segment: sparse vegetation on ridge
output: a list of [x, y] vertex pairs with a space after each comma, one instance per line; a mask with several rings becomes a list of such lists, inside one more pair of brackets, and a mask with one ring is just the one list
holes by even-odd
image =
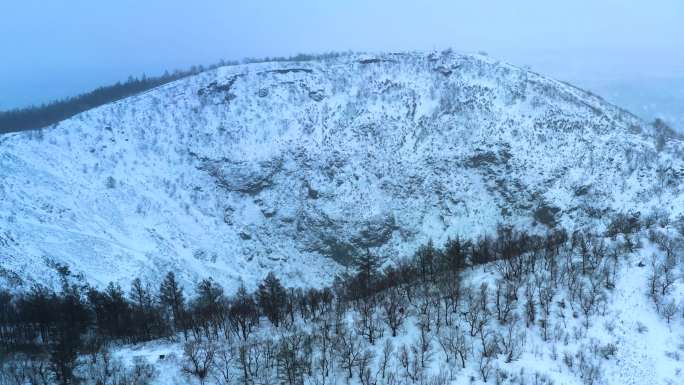
[[186, 70], [167, 71], [162, 76], [148, 77], [144, 75], [138, 78], [131, 76], [125, 82], [121, 82], [108, 86], [100, 87], [90, 92], [40, 105], [4, 111], [0, 111], [0, 134], [14, 132], [43, 129], [84, 111], [125, 98], [180, 79], [198, 74], [204, 71], [224, 66], [275, 61], [289, 62], [316, 60], [337, 57], [343, 53], [332, 52], [323, 54], [299, 54], [288, 57], [245, 58], [241, 61], [228, 61], [224, 60], [208, 66], [194, 66]]

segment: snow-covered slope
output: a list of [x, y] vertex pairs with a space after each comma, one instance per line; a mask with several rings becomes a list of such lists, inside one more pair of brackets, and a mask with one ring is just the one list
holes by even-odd
[[[370, 382], [362, 382], [356, 370], [350, 380], [344, 370], [333, 362], [325, 384], [422, 384], [459, 385], [488, 383], [510, 385], [534, 384], [543, 385], [666, 385], [681, 384], [684, 376], [684, 363], [681, 359], [684, 324], [680, 310], [668, 322], [648, 295], [652, 270], [648, 265], [652, 255], [662, 262], [666, 259], [663, 251], [644, 236], [644, 232], [633, 237], [640, 246], [632, 253], [620, 246], [625, 238], [616, 242], [605, 239], [611, 252], [615, 251], [620, 258], [607, 257], [605, 266], [613, 266], [614, 285], [607, 288], [600, 284], [597, 291], [587, 296], [578, 293], [588, 289], [600, 273], [579, 274], [580, 260], [575, 260], [581, 289], [573, 291], [565, 277], [557, 287], [544, 267], [539, 267], [536, 274], [530, 274], [517, 289], [518, 296], [509, 321], [498, 322], [495, 301], [497, 281], [501, 282], [500, 272], [495, 263], [463, 271], [460, 276], [463, 291], [459, 308], [452, 323], [432, 327], [427, 337], [429, 353], [426, 367], [419, 370], [420, 380], [411, 380], [399, 352], [403, 346], [416, 347], [421, 341], [420, 325], [425, 322], [413, 305], [402, 301], [411, 315], [404, 321], [396, 337], [382, 324], [380, 336], [373, 346], [362, 339], [360, 351], [372, 352], [370, 362]], [[115, 346], [111, 350], [114, 361], [121, 360], [123, 367], [132, 368], [137, 360], [148, 363], [156, 369], [153, 384], [199, 383], [182, 370], [185, 360], [182, 338], [177, 341], [159, 340], [141, 344]], [[294, 330], [321, 338], [325, 315], [317, 321], [300, 321], [288, 330], [274, 330], [265, 320], [249, 343], [273, 343]], [[469, 323], [462, 319], [470, 310], [467, 303], [481, 291], [484, 283], [491, 311], [483, 333], [471, 336]], [[306, 383], [323, 383], [318, 363], [322, 361], [320, 339], [314, 339], [313, 370], [305, 375]], [[464, 362], [450, 350], [449, 336], [452, 331], [463, 339]], [[483, 338], [507, 352], [499, 351], [489, 362], [481, 358]], [[237, 358], [227, 364], [236, 384], [241, 382], [241, 366]], [[552, 299], [547, 310], [534, 298], [549, 288]], [[682, 298], [684, 286], [679, 278], [673, 285], [669, 298]], [[557, 258], [562, 266], [560, 276], [570, 277], [566, 258], [571, 254], [563, 252]], [[243, 341], [220, 340], [216, 345], [232, 349], [233, 356]], [[356, 310], [349, 310], [346, 319], [350, 331], [359, 325]], [[277, 371], [265, 365], [259, 368], [260, 378], [275, 378]], [[529, 297], [534, 304], [537, 322], [527, 322]], [[225, 361], [214, 362], [214, 370], [223, 373], [226, 369]], [[677, 254], [681, 249], [681, 237], [670, 231], [669, 237], [677, 240]], [[594, 308], [587, 317], [583, 310], [589, 301]], [[388, 360], [384, 352], [388, 343], [393, 348]], [[222, 384], [210, 375], [207, 384]], [[383, 364], [392, 376], [384, 377]]]
[[448, 236], [491, 232], [500, 221], [542, 232], [556, 223], [570, 229], [588, 224], [601, 226], [609, 211], [665, 209], [677, 216], [684, 207], [681, 178], [684, 171], [679, 140], [658, 141], [655, 130], [628, 113], [574, 87], [489, 58], [444, 52], [346, 56], [322, 61], [254, 64], [219, 68], [90, 111], [40, 132], [0, 136], [0, 275], [6, 283], [55, 282], [55, 267], [65, 265], [98, 285], [113, 280], [124, 283], [139, 275], [153, 280], [173, 269], [188, 283], [210, 275], [230, 289], [242, 279], [250, 286], [272, 269], [291, 285], [326, 283], [353, 256], [368, 249], [389, 258], [405, 255], [430, 237], [440, 242]]

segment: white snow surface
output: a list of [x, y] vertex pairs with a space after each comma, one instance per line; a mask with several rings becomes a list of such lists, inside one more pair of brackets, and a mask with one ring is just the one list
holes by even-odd
[[[526, 327], [524, 321], [520, 320], [514, 330], [516, 334], [522, 337], [521, 354], [511, 362], [507, 362], [504, 354], [493, 360], [491, 377], [486, 383], [478, 372], [478, 360], [471, 355], [463, 369], [453, 356], [449, 363], [433, 335], [431, 342], [431, 354], [425, 377], [432, 378], [444, 376], [446, 382], [424, 382], [458, 385], [494, 383], [511, 384], [525, 384], [584, 385], [588, 383], [581, 373], [578, 353], [584, 353], [589, 364], [595, 366], [599, 373], [593, 384], [602, 385], [671, 385], [684, 383], [684, 364], [682, 360], [684, 319], [678, 314], [669, 324], [657, 311], [648, 293], [649, 257], [655, 253], [659, 259], [664, 258], [663, 252], [643, 237], [639, 242], [644, 247], [634, 253], [620, 254], [615, 287], [606, 292], [606, 301], [587, 320], [577, 309], [573, 310], [564, 289], [557, 293], [551, 307], [548, 339], [544, 340], [541, 325], [533, 324]], [[136, 345], [114, 346], [111, 352], [127, 366], [132, 366], [134, 357], [150, 363], [158, 370], [153, 384], [158, 385], [198, 383], [193, 377], [182, 373], [183, 357], [182, 342], [154, 341]], [[375, 345], [364, 344], [373, 353], [372, 374], [378, 372], [385, 340], [391, 340], [396, 353], [402, 345], [412, 346], [419, 336], [417, 315], [413, 314], [402, 325], [396, 338], [387, 329]], [[493, 291], [493, 281], [502, 278], [494, 265], [490, 264], [462, 273], [464, 285], [476, 288], [486, 282]], [[327, 380], [332, 384], [361, 384], [357, 375], [351, 380], [346, 379], [346, 371], [338, 367]], [[283, 331], [275, 330], [263, 319], [256, 340], [271, 339], [277, 341]], [[466, 325], [460, 320], [451, 326], [442, 326], [446, 329], [458, 327], [467, 339], [471, 353], [478, 350], [479, 336], [469, 338]], [[684, 285], [679, 279], [669, 297], [680, 298], [684, 293]], [[492, 330], [505, 334], [507, 329], [493, 320], [488, 326]], [[523, 300], [514, 307], [513, 313], [524, 318]], [[611, 345], [615, 347], [614, 353], [604, 356], [598, 350]], [[403, 371], [393, 355], [390, 367], [395, 371]], [[499, 369], [508, 376], [496, 382], [494, 372]], [[353, 325], [353, 317], [348, 314], [348, 323]], [[211, 377], [206, 383], [215, 384]], [[570, 356], [571, 366], [566, 359]]]
[[242, 280], [251, 288], [270, 270], [291, 286], [324, 285], [353, 257], [368, 249], [390, 260], [409, 254], [429, 238], [441, 243], [448, 236], [491, 233], [499, 222], [542, 232], [555, 222], [564, 227], [600, 226], [616, 211], [665, 209], [675, 217], [684, 209], [682, 141], [670, 139], [658, 150], [654, 130], [632, 115], [585, 91], [487, 57], [444, 52], [359, 55], [305, 62], [278, 62], [220, 67], [81, 114], [42, 131], [0, 136], [0, 284], [21, 288], [37, 282], [53, 286], [57, 282], [55, 266], [63, 265], [98, 286], [114, 281], [125, 285], [137, 276], [153, 281], [173, 270], [188, 286], [209, 275], [232, 291]]

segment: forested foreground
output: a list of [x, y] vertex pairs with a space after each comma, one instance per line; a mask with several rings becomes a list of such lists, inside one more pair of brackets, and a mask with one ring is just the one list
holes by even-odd
[[[347, 384], [374, 385], [476, 383], [513, 384], [554, 384], [556, 380], [543, 365], [553, 365], [578, 384], [600, 384], [622, 349], [615, 324], [624, 322], [610, 309], [621, 268], [631, 265], [648, 273], [643, 295], [652, 311], [673, 327], [681, 328], [682, 310], [679, 303], [682, 231], [663, 219], [620, 214], [604, 233], [553, 231], [541, 237], [501, 226], [496, 235], [472, 241], [457, 237], [440, 246], [425, 244], [409, 259], [381, 268], [378, 257], [369, 252], [358, 258], [354, 271], [339, 277], [330, 288], [289, 289], [271, 272], [253, 293], [242, 286], [235, 295], [227, 295], [213, 279], [202, 280], [194, 289], [182, 288], [172, 272], [155, 288], [137, 279], [126, 290], [112, 283], [103, 290], [73, 282], [67, 268], [62, 269], [63, 286], [59, 293], [38, 285], [22, 294], [0, 292], [0, 383], [4, 385], [37, 384], [86, 384], [117, 385], [161, 383], [240, 384]], [[176, 353], [132, 360], [118, 352], [126, 346], [154, 340], [178, 348]], [[645, 242], [652, 250], [650, 260], [641, 257]]]

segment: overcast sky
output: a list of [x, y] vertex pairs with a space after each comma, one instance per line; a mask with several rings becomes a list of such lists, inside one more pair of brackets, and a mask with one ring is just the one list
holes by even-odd
[[429, 50], [451, 47], [464, 52], [482, 51], [520, 65], [531, 65], [534, 69], [564, 80], [577, 81], [617, 78], [681, 77], [684, 67], [684, 0], [575, 0], [571, 1], [527, 0], [432, 1], [375, 0], [196, 0], [0, 0], [0, 110], [42, 102], [79, 93], [142, 73], [157, 75], [166, 69], [185, 68], [195, 64], [210, 64], [222, 58], [229, 59], [345, 50], [364, 51]]

